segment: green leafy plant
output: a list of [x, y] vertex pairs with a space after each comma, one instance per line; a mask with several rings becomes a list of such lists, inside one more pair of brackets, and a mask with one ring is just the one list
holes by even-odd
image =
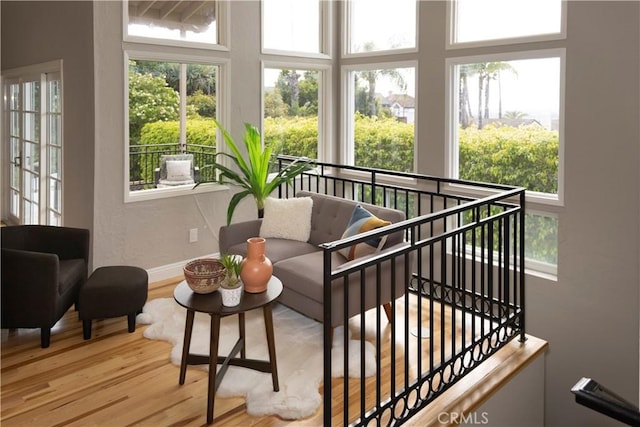
[[240, 282], [240, 276], [243, 266], [243, 259], [241, 256], [228, 254], [224, 254], [220, 260], [220, 261], [226, 270], [226, 275], [224, 283], [226, 287], [230, 288], [239, 286]]
[[290, 163], [273, 175], [268, 174], [272, 158], [272, 147], [262, 147], [260, 132], [257, 128], [249, 123], [245, 123], [245, 132], [243, 140], [247, 153], [247, 157], [244, 156], [239, 147], [228, 132], [215, 120], [232, 154], [219, 152], [215, 156], [221, 155], [229, 159], [237, 166], [237, 170], [216, 161], [206, 167], [212, 167], [220, 171], [218, 181], [223, 184], [228, 183], [240, 186], [243, 190], [233, 195], [229, 204], [227, 212], [227, 225], [231, 223], [232, 217], [236, 207], [241, 200], [251, 195], [255, 198], [259, 218], [263, 216], [265, 199], [277, 188], [283, 184], [290, 184], [294, 178], [310, 168], [310, 160], [305, 158], [298, 159]]

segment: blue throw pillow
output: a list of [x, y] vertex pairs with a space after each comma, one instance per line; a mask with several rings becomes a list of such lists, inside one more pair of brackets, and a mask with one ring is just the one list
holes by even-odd
[[[391, 221], [382, 220], [371, 213], [360, 205], [356, 205], [345, 231], [342, 236], [343, 239], [349, 237], [378, 228], [390, 225]], [[346, 259], [350, 261], [362, 256], [375, 253], [382, 249], [386, 241], [386, 235], [381, 238], [374, 238], [358, 244], [342, 249], [339, 251]]]

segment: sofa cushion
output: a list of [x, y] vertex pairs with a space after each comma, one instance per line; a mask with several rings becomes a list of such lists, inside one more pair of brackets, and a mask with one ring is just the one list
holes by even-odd
[[313, 203], [312, 197], [301, 197], [285, 199], [278, 199], [269, 197], [265, 199], [264, 210], [264, 215], [260, 229], [260, 237], [287, 239], [305, 242], [308, 241], [311, 229], [311, 218]]
[[[308, 243], [293, 240], [272, 238], [267, 238], [265, 254], [274, 265], [282, 260], [318, 251], [321, 250], [316, 246]], [[247, 251], [247, 246], [246, 241], [232, 246], [228, 248], [227, 253], [232, 254], [237, 254], [246, 257]]]
[[[360, 205], [357, 205], [354, 209], [346, 229], [341, 237], [342, 239], [350, 237], [385, 226], [390, 225], [390, 221], [382, 220], [371, 213]], [[353, 260], [362, 256], [371, 254], [380, 251], [384, 245], [387, 239], [387, 235], [379, 237], [373, 238], [340, 250], [339, 253], [343, 255], [347, 260]]]
[[[335, 241], [341, 239], [351, 217], [355, 206], [360, 205], [379, 218], [393, 223], [397, 223], [405, 220], [405, 215], [403, 211], [373, 205], [369, 204], [327, 195], [303, 191], [298, 191], [296, 197], [311, 197], [313, 200], [313, 206], [311, 220], [311, 230], [309, 239], [309, 243], [316, 245]], [[398, 232], [389, 235], [386, 242], [382, 248], [394, 245], [403, 241], [403, 232]]]
[[[335, 278], [331, 285], [331, 320], [332, 327], [344, 324], [344, 311], [347, 310], [347, 317], [351, 317], [359, 313], [362, 307], [367, 310], [404, 294], [409, 279], [408, 272], [405, 268], [405, 256], [396, 256], [393, 260], [385, 260], [380, 264], [381, 268], [379, 273], [375, 265], [366, 268], [364, 274], [364, 288], [360, 270], [347, 275], [349, 287], [347, 307], [345, 308], [344, 278]], [[324, 294], [323, 277], [323, 250], [312, 253], [298, 256], [275, 263], [273, 267], [273, 274], [280, 279], [285, 286], [281, 302], [319, 321], [323, 321], [323, 300]], [[362, 259], [346, 262], [340, 253], [332, 252], [332, 269], [343, 269], [360, 263]], [[387, 250], [393, 251], [408, 244], [401, 243]], [[376, 284], [380, 285], [380, 298], [378, 301]], [[393, 262], [396, 268], [390, 268]]]
[[[323, 301], [323, 251], [319, 250], [318, 251], [285, 259], [274, 264], [273, 274], [281, 280], [286, 287], [296, 292], [304, 295], [320, 303]], [[332, 266], [340, 265], [345, 262], [344, 258], [336, 252], [332, 252]]]

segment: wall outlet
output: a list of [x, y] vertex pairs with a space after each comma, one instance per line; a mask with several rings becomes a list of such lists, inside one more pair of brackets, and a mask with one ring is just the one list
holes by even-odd
[[196, 228], [194, 228], [189, 230], [189, 242], [192, 243], [197, 242], [198, 240], [198, 229]]

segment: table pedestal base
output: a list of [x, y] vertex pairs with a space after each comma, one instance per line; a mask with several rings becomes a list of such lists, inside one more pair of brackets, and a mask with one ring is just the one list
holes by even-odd
[[[207, 423], [211, 424], [213, 420], [215, 394], [229, 366], [238, 366], [272, 374], [273, 390], [279, 392], [272, 314], [271, 304], [263, 306], [263, 310], [269, 355], [269, 361], [246, 359], [245, 336], [245, 313], [238, 313], [239, 327], [239, 338], [228, 356], [218, 356], [221, 316], [217, 314], [210, 314], [211, 319], [210, 336], [210, 348], [209, 355], [198, 355], [189, 353], [194, 320], [195, 311], [187, 309], [186, 322], [180, 370], [179, 384], [183, 385], [185, 381], [187, 365], [196, 365], [209, 364], [209, 370], [207, 416]], [[240, 358], [234, 357], [240, 352]], [[220, 370], [217, 369], [217, 365], [221, 365]]]

